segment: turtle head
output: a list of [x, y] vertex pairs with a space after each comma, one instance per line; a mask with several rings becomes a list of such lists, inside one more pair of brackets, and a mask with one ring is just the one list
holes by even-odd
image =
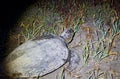
[[69, 28], [67, 29], [60, 35], [63, 39], [64, 37], [64, 39], [66, 43], [70, 43], [72, 41], [74, 34], [74, 33], [73, 29]]

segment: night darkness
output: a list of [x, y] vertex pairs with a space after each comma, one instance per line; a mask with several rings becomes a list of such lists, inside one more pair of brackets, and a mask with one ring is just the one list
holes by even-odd
[[[6, 1], [1, 1], [0, 4], [0, 11], [1, 9], [0, 14], [0, 61], [1, 63], [4, 59], [6, 50], [6, 44], [8, 37], [9, 31], [13, 28], [15, 23], [16, 23], [18, 19], [28, 6], [34, 3], [35, 0], [34, 1], [30, 0], [17, 0], [13, 1], [15, 0], [10, 0], [9, 2], [5, 0]], [[0, 79], [8, 79], [3, 77], [5, 76], [0, 75]], [[1, 68], [2, 66], [0, 62], [0, 64], [0, 71], [1, 73]]]
[[24, 1], [20, 0], [14, 1], [13, 0], [9, 2], [8, 1], [4, 1], [0, 2], [1, 13], [0, 14], [0, 24], [1, 22], [0, 27], [0, 60], [4, 57], [5, 49], [5, 44], [7, 40], [8, 34], [10, 30], [11, 29], [15, 26], [14, 25], [18, 19], [28, 6], [34, 3], [32, 0], [22, 0]]

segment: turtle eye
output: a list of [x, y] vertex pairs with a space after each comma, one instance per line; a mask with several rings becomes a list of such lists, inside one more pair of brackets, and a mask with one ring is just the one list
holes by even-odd
[[70, 33], [69, 29], [68, 31], [67, 29], [66, 33]]
[[69, 34], [75, 32], [71, 29], [70, 29], [65, 32]]

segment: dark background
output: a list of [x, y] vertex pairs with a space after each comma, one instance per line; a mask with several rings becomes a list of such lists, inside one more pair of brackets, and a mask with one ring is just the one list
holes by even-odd
[[5, 69], [2, 68], [2, 64], [1, 64], [5, 57], [6, 45], [7, 39], [9, 39], [8, 36], [9, 32], [14, 26], [14, 25], [17, 21], [21, 15], [26, 9], [28, 7], [36, 1], [34, 0], [35, 1], [31, 0], [7, 0], [9, 1], [5, 0], [3, 1], [1, 0], [0, 3], [0, 79], [8, 79], [7, 76], [3, 76], [2, 71], [3, 70]]
[[34, 0], [14, 0], [16, 1], [12, 0], [8, 0], [10, 1], [5, 0], [3, 1], [1, 0], [0, 3], [0, 60], [1, 62], [3, 57], [4, 59], [4, 54], [6, 49], [5, 46], [6, 48], [5, 44], [8, 38], [8, 36], [10, 29], [11, 29], [15, 26], [14, 25], [18, 19], [21, 15], [26, 9], [28, 7], [36, 1]]

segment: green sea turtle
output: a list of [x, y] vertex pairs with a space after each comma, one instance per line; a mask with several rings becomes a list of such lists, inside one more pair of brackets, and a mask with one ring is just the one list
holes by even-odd
[[24, 77], [33, 77], [40, 76], [40, 77], [50, 73], [54, 71], [62, 66], [67, 62], [69, 61], [69, 63], [68, 68], [72, 70], [76, 67], [80, 60], [79, 56], [73, 51], [68, 48], [68, 44], [72, 41], [74, 34], [74, 32], [71, 28], [67, 29], [60, 35], [49, 34], [41, 36], [39, 36], [33, 39], [27, 41], [18, 47], [6, 57], [4, 64], [5, 70], [5, 72], [8, 76], [21, 78]]

